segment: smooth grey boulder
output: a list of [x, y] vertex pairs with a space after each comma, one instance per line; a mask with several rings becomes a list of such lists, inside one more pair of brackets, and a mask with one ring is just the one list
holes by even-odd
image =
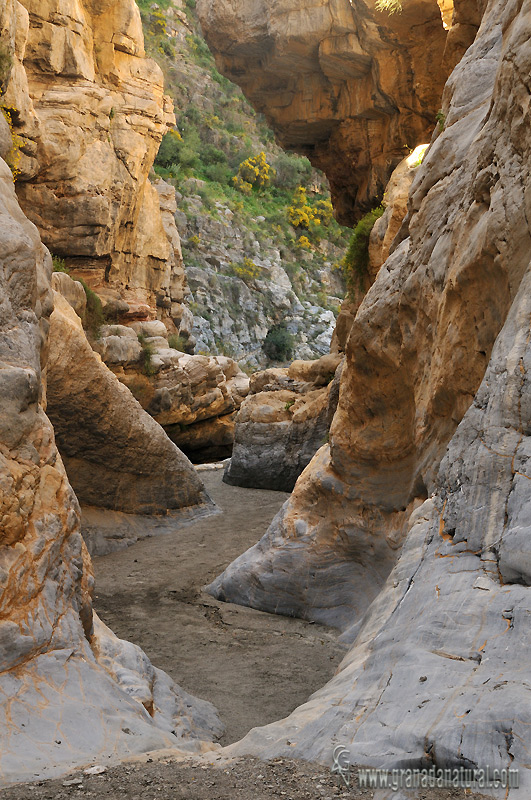
[[[531, 688], [528, 678], [531, 644], [528, 627], [531, 613], [531, 461], [531, 334], [531, 273], [529, 269], [493, 352], [489, 367], [472, 405], [454, 435], [439, 470], [437, 492], [413, 513], [402, 552], [384, 587], [370, 607], [362, 623], [346, 630], [342, 638], [353, 643], [336, 676], [285, 720], [251, 731], [242, 741], [228, 748], [230, 755], [254, 754], [264, 758], [287, 756], [331, 763], [334, 746], [340, 742], [349, 750], [351, 763], [386, 768], [463, 768], [519, 769], [521, 791], [511, 791], [508, 797], [528, 798], [531, 785], [528, 754], [531, 719]], [[492, 795], [506, 798], [505, 789]]]

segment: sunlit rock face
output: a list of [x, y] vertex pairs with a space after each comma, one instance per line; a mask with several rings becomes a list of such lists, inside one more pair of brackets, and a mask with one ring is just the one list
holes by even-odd
[[[194, 507], [198, 510], [208, 501], [201, 482], [190, 462], [168, 438], [162, 429], [118, 380], [89, 345], [79, 318], [64, 297], [56, 291], [50, 329], [47, 374], [48, 411], [70, 481], [80, 502], [95, 506], [137, 514], [164, 514], [169, 510]], [[133, 343], [140, 347], [133, 331]]]
[[[92, 609], [93, 578], [90, 560], [79, 529], [79, 507], [55, 444], [54, 433], [45, 412], [48, 339], [53, 300], [50, 286], [51, 258], [36, 228], [22, 212], [15, 194], [12, 174], [4, 160], [13, 145], [2, 115], [0, 125], [0, 721], [0, 785], [60, 774], [76, 766], [117, 758], [159, 747], [174, 746], [195, 751], [202, 750], [222, 728], [212, 706], [187, 695], [149, 661], [139, 647], [116, 638], [96, 617]], [[20, 20], [27, 19], [17, 3], [1, 1], [0, 20], [7, 39], [18, 37]]]
[[155, 62], [145, 57], [140, 16], [134, 0], [95, 2], [91, 0], [2, 0], [17, 9], [17, 32], [13, 39], [15, 62], [4, 102], [15, 109], [14, 118], [17, 132], [23, 139], [17, 190], [23, 210], [37, 226], [45, 244], [95, 288], [115, 289], [122, 301], [131, 305], [131, 316], [146, 313], [146, 305], [154, 310], [178, 317], [184, 291], [184, 273], [179, 247], [173, 246], [166, 233], [163, 216], [170, 200], [160, 195], [147, 178], [161, 139], [173, 117], [171, 102], [163, 94], [163, 74]]
[[306, 154], [329, 177], [337, 219], [348, 225], [380, 199], [393, 168], [413, 148], [430, 137], [447, 73], [442, 65], [446, 38], [439, 7], [434, 0], [407, 0], [400, 15], [375, 10], [375, 0], [292, 0], [280, 3], [269, 0], [236, 0], [198, 0], [197, 6], [206, 38], [215, 54], [219, 68], [242, 87], [250, 102], [267, 116], [282, 145]]
[[531, 573], [529, 437], [531, 419], [528, 380], [530, 354], [530, 122], [528, 81], [531, 59], [528, 0], [490, 0], [484, 11], [476, 38], [451, 75], [443, 92], [441, 122], [411, 188], [406, 222], [357, 313], [348, 338], [338, 408], [331, 428], [330, 445], [322, 448], [300, 478], [291, 497], [262, 540], [227, 569], [214, 583], [218, 596], [282, 613], [295, 614], [338, 625], [353, 646], [335, 678], [286, 720], [254, 731], [234, 747], [234, 752], [300, 756], [330, 762], [334, 745], [342, 742], [350, 751], [352, 762], [387, 767], [484, 765], [521, 768], [521, 782], [527, 781], [531, 699], [523, 668], [528, 652]]

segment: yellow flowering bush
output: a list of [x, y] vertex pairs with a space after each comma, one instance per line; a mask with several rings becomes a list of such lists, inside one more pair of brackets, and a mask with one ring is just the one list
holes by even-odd
[[235, 275], [245, 281], [248, 280], [258, 278], [261, 273], [261, 268], [257, 265], [249, 258], [245, 257], [242, 265], [232, 265], [232, 270]]
[[239, 165], [238, 174], [232, 179], [235, 187], [247, 195], [251, 192], [253, 187], [263, 189], [270, 185], [271, 179], [274, 175], [275, 171], [267, 162], [265, 153], [262, 151], [256, 156], [249, 157]]

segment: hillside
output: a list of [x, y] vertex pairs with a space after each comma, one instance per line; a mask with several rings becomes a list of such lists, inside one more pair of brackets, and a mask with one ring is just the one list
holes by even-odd
[[338, 225], [334, 219], [325, 175], [314, 169], [306, 158], [284, 152], [277, 144], [262, 115], [256, 114], [237, 86], [218, 73], [213, 58], [201, 34], [193, 0], [165, 0], [158, 4], [138, 0], [143, 22], [147, 52], [161, 65], [165, 76], [165, 88], [174, 101], [177, 122], [175, 130], [165, 135], [155, 162], [155, 173], [176, 187], [178, 208], [176, 215], [190, 292], [186, 300], [194, 316], [195, 352], [235, 356], [251, 369], [268, 361], [261, 346], [270, 328], [284, 320], [288, 331], [278, 354], [282, 359], [316, 357], [328, 352], [335, 321], [345, 289], [340, 265], [351, 231]]

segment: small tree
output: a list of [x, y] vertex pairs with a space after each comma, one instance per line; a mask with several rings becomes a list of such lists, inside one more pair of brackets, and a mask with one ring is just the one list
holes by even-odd
[[289, 332], [285, 323], [282, 322], [271, 327], [268, 332], [262, 345], [262, 349], [271, 361], [285, 361], [292, 359], [294, 342], [293, 336]]

